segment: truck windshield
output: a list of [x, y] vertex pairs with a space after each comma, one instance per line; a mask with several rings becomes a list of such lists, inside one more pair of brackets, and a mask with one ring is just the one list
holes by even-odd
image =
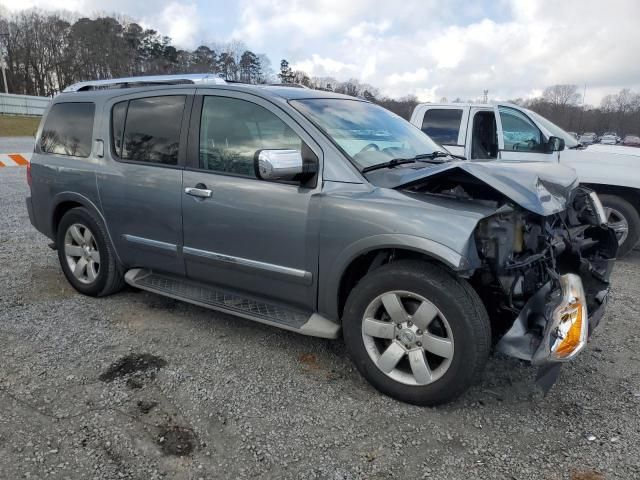
[[544, 117], [532, 111], [527, 111], [527, 113], [533, 117], [535, 121], [540, 124], [554, 136], [561, 138], [565, 141], [565, 148], [574, 148], [579, 145], [579, 142], [571, 135]]
[[295, 108], [321, 128], [350, 158], [360, 170], [376, 165], [380, 165], [395, 159], [411, 159], [445, 150], [420, 130], [400, 117], [379, 106], [359, 100], [317, 98], [290, 101]]

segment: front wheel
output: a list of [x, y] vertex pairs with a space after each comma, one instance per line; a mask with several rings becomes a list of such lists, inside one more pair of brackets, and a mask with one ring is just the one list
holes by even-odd
[[622, 257], [629, 253], [637, 244], [640, 239], [640, 215], [634, 206], [625, 199], [616, 195], [602, 194], [599, 197], [604, 208], [608, 224], [615, 232], [619, 245], [617, 257]]
[[479, 378], [488, 357], [491, 339], [490, 326], [486, 310], [474, 290], [464, 281], [442, 267], [427, 262], [403, 260], [383, 266], [364, 277], [351, 293], [347, 301], [343, 318], [344, 339], [351, 357], [361, 374], [378, 390], [399, 400], [418, 405], [435, 405], [448, 402], [462, 393]]

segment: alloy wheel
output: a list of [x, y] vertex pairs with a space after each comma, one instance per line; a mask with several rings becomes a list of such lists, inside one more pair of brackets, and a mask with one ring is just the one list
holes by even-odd
[[604, 207], [607, 222], [609, 227], [613, 229], [616, 235], [619, 245], [623, 245], [628, 236], [629, 230], [629, 225], [627, 220], [621, 212], [613, 208], [609, 207]]
[[95, 238], [93, 234], [88, 227], [79, 223], [75, 223], [68, 228], [65, 234], [64, 245], [64, 251], [67, 263], [72, 274], [78, 281], [84, 284], [90, 284], [94, 282], [99, 274], [100, 266], [100, 255]]
[[440, 379], [446, 372], [451, 364], [454, 353], [454, 341], [450, 325], [440, 310], [431, 302], [422, 296], [406, 291], [390, 291], [376, 297], [366, 308], [362, 324], [362, 335], [365, 347], [372, 361], [381, 371], [394, 380], [407, 385], [428, 385]]

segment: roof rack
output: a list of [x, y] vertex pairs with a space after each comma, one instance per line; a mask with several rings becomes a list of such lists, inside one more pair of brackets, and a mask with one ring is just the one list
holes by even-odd
[[270, 83], [265, 85], [270, 86], [285, 87], [296, 88], [309, 89], [309, 87], [299, 83]]
[[81, 82], [73, 84], [65, 88], [62, 92], [72, 92], [136, 87], [143, 86], [166, 85], [195, 84], [226, 84], [225, 80], [221, 78], [216, 74], [177, 74], [174, 75], [139, 76], [135, 77], [119, 78]]

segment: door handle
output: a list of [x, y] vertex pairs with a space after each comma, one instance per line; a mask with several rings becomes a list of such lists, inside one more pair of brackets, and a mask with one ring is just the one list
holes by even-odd
[[210, 198], [212, 195], [212, 191], [208, 189], [202, 188], [190, 187], [186, 187], [184, 190], [186, 194], [196, 197], [201, 198]]

